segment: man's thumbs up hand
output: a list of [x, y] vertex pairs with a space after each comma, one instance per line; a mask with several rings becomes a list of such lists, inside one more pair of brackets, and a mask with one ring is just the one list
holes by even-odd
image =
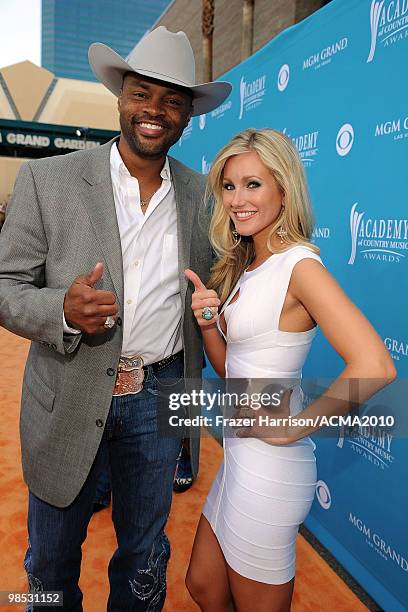
[[76, 281], [80, 283], [83, 278], [83, 284], [93, 288], [97, 281], [101, 279], [103, 275], [104, 267], [103, 262], [98, 262], [93, 270], [87, 274], [80, 277], [77, 277]]
[[110, 291], [97, 290], [93, 287], [103, 276], [104, 267], [102, 262], [98, 262], [95, 266], [93, 270], [76, 278], [71, 285], [65, 295], [64, 302], [64, 314], [67, 324], [72, 327], [88, 334], [96, 334], [106, 332], [104, 324], [108, 316], [116, 318], [118, 311], [115, 294]]

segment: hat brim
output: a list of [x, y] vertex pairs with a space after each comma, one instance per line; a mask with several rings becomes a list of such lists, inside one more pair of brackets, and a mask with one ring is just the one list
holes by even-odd
[[162, 74], [141, 69], [137, 69], [129, 64], [117, 53], [109, 47], [101, 43], [93, 43], [90, 47], [88, 53], [88, 57], [91, 68], [96, 78], [110, 90], [115, 96], [119, 96], [122, 87], [123, 77], [126, 72], [132, 72], [155, 79], [167, 84], [173, 84], [187, 88], [193, 93], [193, 116], [207, 113], [218, 107], [229, 95], [232, 89], [232, 85], [228, 82], [222, 81], [218, 81], [196, 85], [192, 86]]

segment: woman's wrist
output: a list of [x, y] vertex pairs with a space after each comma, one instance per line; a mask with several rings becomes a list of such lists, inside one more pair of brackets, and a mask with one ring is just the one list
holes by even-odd
[[205, 333], [213, 330], [217, 330], [217, 325], [215, 321], [214, 323], [213, 323], [209, 325], [202, 326], [201, 329], [202, 333]]

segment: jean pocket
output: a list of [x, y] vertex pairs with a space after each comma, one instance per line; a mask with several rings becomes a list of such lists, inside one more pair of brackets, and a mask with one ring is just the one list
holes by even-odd
[[158, 389], [160, 392], [160, 389], [172, 389], [176, 388], [181, 390], [184, 386], [184, 375], [179, 376], [158, 378], [154, 373], [153, 375], [154, 379]]
[[171, 389], [184, 386], [184, 364], [182, 359], [176, 359], [176, 360], [156, 372], [152, 372], [152, 379], [159, 390], [162, 389]]

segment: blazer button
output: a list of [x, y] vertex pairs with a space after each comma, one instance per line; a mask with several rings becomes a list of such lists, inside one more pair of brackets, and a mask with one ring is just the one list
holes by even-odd
[[112, 368], [108, 368], [106, 372], [109, 376], [114, 376], [115, 374], [115, 370]]
[[116, 321], [116, 323], [118, 326], [122, 326], [122, 321], [121, 317], [118, 317]]
[[96, 425], [99, 427], [103, 427], [103, 421], [101, 419], [97, 419], [96, 421]]

